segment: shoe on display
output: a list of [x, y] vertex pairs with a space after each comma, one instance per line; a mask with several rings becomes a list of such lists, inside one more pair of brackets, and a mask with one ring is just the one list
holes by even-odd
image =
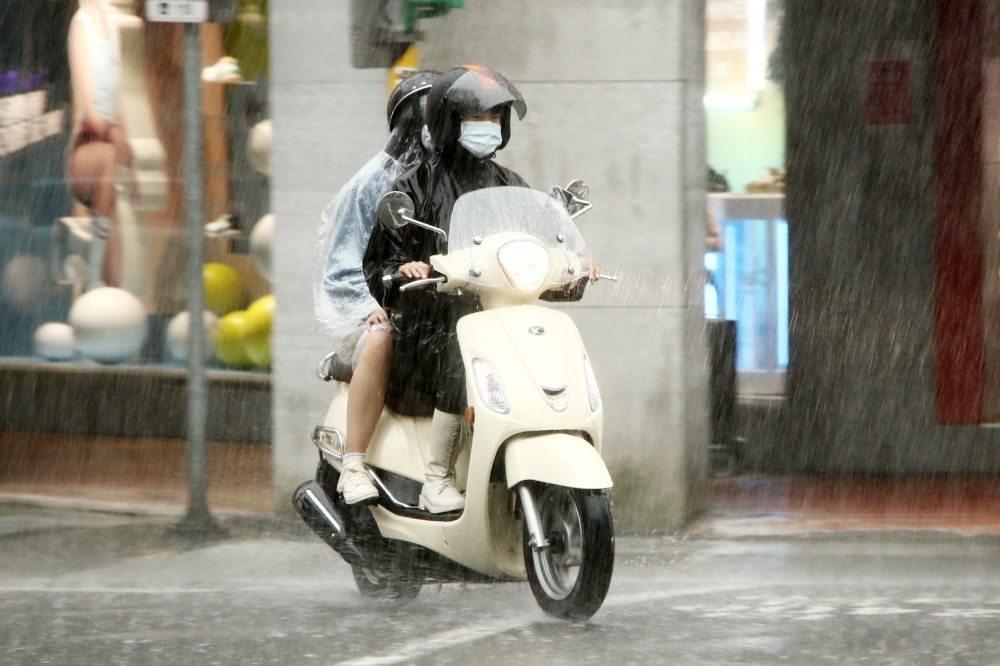
[[362, 463], [348, 463], [342, 471], [338, 482], [337, 489], [343, 496], [346, 503], [351, 504], [365, 503], [370, 504], [378, 500], [379, 493]]
[[223, 56], [216, 64], [203, 69], [202, 74], [202, 80], [213, 83], [234, 83], [243, 81], [242, 75], [239, 66], [238, 61], [234, 58], [227, 56]]
[[776, 194], [783, 194], [785, 190], [786, 175], [785, 172], [773, 167], [768, 168], [769, 173], [746, 185], [746, 192], [752, 194], [763, 194], [767, 193]]

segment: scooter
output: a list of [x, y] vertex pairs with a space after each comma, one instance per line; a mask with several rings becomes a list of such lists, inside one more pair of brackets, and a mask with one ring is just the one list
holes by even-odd
[[549, 194], [518, 187], [487, 188], [462, 195], [454, 205], [449, 234], [415, 219], [413, 203], [405, 194], [390, 191], [378, 204], [379, 223], [399, 229], [408, 223], [445, 236], [449, 253], [430, 257], [435, 276], [399, 285], [400, 291], [432, 287], [447, 293], [475, 292], [484, 310], [461, 317], [456, 328], [466, 372], [468, 402], [456, 468], [458, 488], [466, 493], [465, 510], [434, 515], [418, 508], [429, 444], [431, 419], [402, 417], [385, 408], [365, 456], [366, 468], [381, 495], [374, 506], [347, 505], [336, 490], [345, 449], [346, 409], [352, 367], [332, 353], [323, 358], [317, 371], [322, 380], [339, 382], [324, 423], [314, 428], [313, 439], [321, 454], [315, 480], [304, 483], [294, 493], [293, 504], [308, 526], [351, 565], [359, 591], [374, 598], [413, 599], [427, 583], [528, 581], [537, 603], [550, 615], [569, 620], [589, 619], [602, 605], [612, 578], [615, 544], [611, 504], [607, 492], [614, 485], [601, 456], [603, 410], [596, 379], [577, 328], [566, 313], [541, 306], [540, 301], [579, 301], [592, 275], [586, 243], [572, 219], [590, 208], [587, 186], [577, 180], [565, 188], [554, 187]]

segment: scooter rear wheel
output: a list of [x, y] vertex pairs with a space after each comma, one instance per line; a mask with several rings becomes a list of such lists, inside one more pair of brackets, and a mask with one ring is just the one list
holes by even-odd
[[614, 533], [610, 501], [605, 493], [547, 485], [539, 485], [536, 502], [543, 533], [550, 544], [549, 548], [534, 552], [526, 526], [523, 531], [523, 552], [529, 584], [539, 606], [550, 615], [566, 620], [579, 621], [588, 619], [601, 607], [609, 588], [614, 562]]
[[398, 570], [380, 570], [363, 566], [352, 566], [352, 572], [357, 586], [362, 595], [376, 599], [411, 600], [417, 596], [422, 588], [422, 584], [402, 575]]

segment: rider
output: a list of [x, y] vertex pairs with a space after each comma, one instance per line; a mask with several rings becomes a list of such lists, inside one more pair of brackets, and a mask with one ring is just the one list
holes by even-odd
[[354, 370], [348, 399], [346, 452], [337, 489], [348, 504], [376, 502], [378, 493], [363, 465], [364, 455], [382, 411], [392, 352], [392, 327], [386, 314], [369, 292], [362, 270], [362, 258], [374, 225], [376, 204], [397, 177], [427, 154], [422, 139], [426, 96], [439, 73], [421, 70], [400, 82], [390, 95], [387, 110], [390, 135], [385, 147], [349, 181], [323, 212], [320, 234], [320, 259], [314, 289], [315, 312], [322, 328], [338, 343], [341, 352], [353, 357]]
[[[481, 308], [476, 297], [467, 292], [460, 296], [442, 294], [431, 288], [397, 294], [383, 285], [383, 276], [401, 273], [410, 278], [427, 278], [431, 271], [429, 257], [447, 252], [447, 245], [440, 235], [410, 224], [395, 232], [376, 225], [363, 260], [370, 291], [399, 314], [393, 320], [397, 330], [387, 402], [397, 413], [426, 416], [426, 407], [433, 406], [430, 449], [419, 506], [434, 514], [464, 509], [465, 499], [454, 482], [460, 415], [465, 407], [464, 368], [455, 329], [459, 317]], [[501, 75], [483, 67], [467, 65], [444, 72], [427, 95], [426, 122], [436, 153], [400, 177], [391, 188], [409, 195], [415, 204], [414, 218], [448, 232], [453, 205], [461, 195], [478, 189], [500, 186], [528, 186], [517, 174], [491, 160], [509, 141], [511, 109], [522, 119], [527, 109], [519, 91]]]

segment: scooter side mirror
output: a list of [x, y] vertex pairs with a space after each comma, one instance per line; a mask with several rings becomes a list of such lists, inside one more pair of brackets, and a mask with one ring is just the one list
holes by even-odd
[[575, 180], [565, 188], [558, 186], [553, 186], [549, 192], [550, 196], [560, 201], [569, 214], [571, 218], [575, 218], [592, 208], [592, 204], [588, 201], [589, 195], [589, 187], [581, 180]]
[[377, 206], [376, 213], [380, 223], [388, 230], [398, 230], [409, 224], [414, 225], [442, 236], [446, 244], [448, 239], [447, 233], [441, 229], [420, 221], [414, 218], [415, 208], [411, 198], [407, 194], [396, 191], [389, 191], [381, 197]]
[[583, 181], [578, 179], [573, 181], [567, 185], [565, 189], [573, 195], [577, 199], [584, 201], [589, 201], [589, 186]]
[[380, 198], [377, 207], [377, 215], [381, 224], [388, 230], [400, 229], [408, 224], [408, 218], [412, 219], [415, 211], [413, 202], [407, 194], [396, 191], [389, 191]]

